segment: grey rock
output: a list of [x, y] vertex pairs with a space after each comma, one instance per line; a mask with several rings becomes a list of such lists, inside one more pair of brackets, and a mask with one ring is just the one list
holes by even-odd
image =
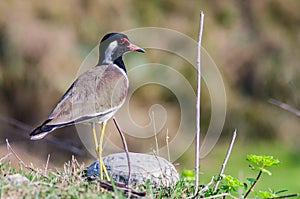
[[[131, 173], [129, 184], [134, 185], [145, 184], [147, 180], [150, 180], [150, 184], [153, 188], [161, 186], [171, 186], [175, 184], [178, 180], [179, 176], [174, 166], [168, 161], [161, 157], [153, 155], [139, 153], [135, 153], [129, 152], [130, 161]], [[103, 157], [103, 160], [109, 174], [113, 179], [114, 181], [122, 183], [128, 183], [128, 165], [126, 155], [126, 153], [116, 153]], [[92, 178], [99, 177], [99, 164], [97, 160], [88, 167], [86, 175], [87, 177]]]
[[6, 181], [10, 183], [20, 185], [24, 183], [28, 183], [29, 181], [26, 177], [21, 175], [22, 174], [11, 174], [13, 175], [9, 175], [5, 176]]

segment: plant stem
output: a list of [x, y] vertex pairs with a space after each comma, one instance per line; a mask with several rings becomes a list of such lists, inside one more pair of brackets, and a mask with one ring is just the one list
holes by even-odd
[[246, 193], [244, 197], [244, 199], [248, 198], [247, 197], [253, 189], [260, 177], [262, 173], [262, 171], [259, 171], [259, 173], [255, 180], [249, 189]]
[[7, 138], [6, 141], [8, 152], [12, 152], [8, 154], [13, 154], [22, 166], [24, 166], [24, 168], [25, 168], [36, 173], [38, 173], [44, 177], [48, 179], [50, 178], [46, 175], [45, 175], [31, 166], [29, 166], [26, 164], [25, 163], [17, 154], [13, 149], [10, 144], [8, 140]]
[[235, 129], [232, 136], [227, 152], [222, 165], [220, 170], [218, 178], [217, 177], [216, 182], [213, 189], [213, 192], [217, 192], [216, 191], [220, 182], [221, 175], [223, 174], [227, 163], [232, 150], [232, 148], [236, 138], [236, 129]]
[[272, 99], [272, 98], [268, 100], [268, 102], [277, 106], [296, 115], [300, 117], [300, 110], [299, 110], [288, 104], [282, 102], [275, 99]]
[[205, 197], [205, 199], [219, 198], [220, 197], [229, 196], [229, 193], [222, 193], [220, 194], [219, 194], [211, 196]]
[[159, 147], [158, 143], [157, 132], [155, 122], [154, 112], [152, 110], [152, 117], [153, 125], [154, 133], [156, 148], [156, 153], [158, 157], [159, 155]]
[[200, 11], [199, 27], [198, 36], [197, 55], [197, 85], [196, 104], [196, 140], [195, 159], [195, 190], [194, 195], [197, 195], [199, 182], [199, 170], [200, 144], [200, 103], [201, 83], [201, 44], [203, 28], [204, 15], [202, 11]]
[[167, 149], [168, 161], [171, 161], [170, 157], [169, 144], [169, 134], [168, 129], [167, 127], [166, 134], [166, 143]]
[[298, 194], [288, 194], [290, 195], [285, 195], [272, 198], [268, 198], [271, 199], [278, 199], [292, 197], [296, 197], [300, 195]]
[[127, 158], [128, 170], [128, 180], [127, 185], [129, 186], [131, 175], [131, 169], [130, 162], [129, 151], [128, 149], [126, 140], [124, 135], [120, 128], [118, 123], [117, 122], [115, 117], [113, 117], [113, 120], [116, 127], [120, 135], [122, 142], [125, 152]]
[[205, 191], [207, 191], [211, 185], [212, 185], [214, 180], [214, 176], [213, 175], [209, 183], [206, 184], [198, 193], [198, 195], [204, 192]]

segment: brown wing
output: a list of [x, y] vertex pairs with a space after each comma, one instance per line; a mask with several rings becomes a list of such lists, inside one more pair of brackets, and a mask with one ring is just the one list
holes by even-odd
[[48, 119], [51, 120], [46, 125], [59, 125], [80, 122], [84, 122], [85, 120], [89, 120], [96, 117], [100, 120], [110, 118], [105, 118], [108, 114], [116, 112], [124, 102], [125, 100], [128, 88], [128, 80], [124, 71], [115, 65], [103, 65], [94, 67], [79, 76], [77, 80], [71, 86], [51, 113]]

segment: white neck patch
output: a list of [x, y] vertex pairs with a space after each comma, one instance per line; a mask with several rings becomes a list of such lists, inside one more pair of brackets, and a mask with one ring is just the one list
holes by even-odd
[[105, 60], [104, 58], [103, 63], [108, 64], [113, 64], [112, 55], [114, 51], [118, 44], [117, 45], [117, 41], [114, 41], [110, 43], [105, 52]]

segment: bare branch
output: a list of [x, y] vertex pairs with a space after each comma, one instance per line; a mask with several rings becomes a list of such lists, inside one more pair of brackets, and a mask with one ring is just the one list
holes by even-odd
[[152, 117], [154, 132], [155, 141], [156, 147], [156, 151], [158, 152], [156, 152], [159, 157], [159, 149], [157, 136], [157, 132], [155, 122], [154, 112], [152, 110]]
[[6, 139], [6, 142], [8, 150], [11, 151], [11, 152], [18, 160], [24, 167], [28, 167], [27, 166], [23, 161], [16, 153], [12, 148], [10, 144], [9, 143], [8, 139]]
[[113, 117], [113, 120], [116, 127], [120, 135], [124, 149], [126, 154], [128, 167], [128, 180], [127, 185], [129, 185], [131, 176], [131, 169], [130, 162], [129, 151], [128, 149], [126, 140], [124, 135], [120, 128], [118, 123], [117, 122], [115, 117]]
[[300, 117], [300, 110], [299, 110], [288, 104], [282, 102], [272, 98], [268, 100], [268, 102], [281, 108], [294, 114]]
[[218, 198], [221, 197], [228, 196], [231, 194], [227, 193], [223, 193], [219, 194], [207, 197], [203, 198], [206, 199]]
[[157, 155], [155, 152], [155, 151], [154, 149], [153, 154], [157, 161], [160, 169], [160, 171], [164, 180], [166, 180], [166, 175], [164, 171], [163, 173], [163, 167], [161, 165]]
[[279, 199], [283, 198], [296, 197], [300, 195], [298, 194], [287, 194], [289, 195], [277, 196], [279, 197], [269, 198], [270, 199]]
[[199, 27], [198, 36], [197, 55], [197, 85], [196, 104], [196, 140], [195, 159], [195, 191], [194, 195], [196, 195], [198, 191], [199, 179], [199, 170], [200, 144], [200, 104], [201, 84], [201, 47], [202, 35], [203, 29], [204, 15], [202, 11], [200, 11]]
[[168, 161], [171, 161], [170, 157], [169, 144], [169, 132], [167, 127], [166, 136], [166, 143], [167, 149]]
[[216, 182], [213, 190], [215, 192], [217, 189], [220, 182], [221, 176], [223, 174], [227, 163], [232, 150], [232, 148], [236, 138], [236, 132], [237, 130], [235, 129], [232, 136], [227, 152], [222, 165], [220, 171]]
[[214, 181], [214, 177], [213, 175], [209, 183], [204, 186], [198, 193], [198, 195], [209, 189], [209, 188], [213, 182]]
[[109, 191], [115, 191], [116, 188], [117, 190], [121, 191], [126, 194], [130, 193], [136, 196], [142, 197], [146, 196], [146, 192], [144, 192], [136, 191], [132, 189], [125, 186], [125, 184], [114, 182], [113, 181], [113, 185], [111, 181], [100, 180], [100, 187], [105, 189]]
[[45, 175], [34, 168], [30, 166], [29, 166], [26, 164], [25, 163], [17, 154], [13, 149], [9, 143], [8, 139], [6, 139], [7, 148], [17, 159], [21, 164], [22, 165], [27, 169], [33, 171], [33, 172], [41, 174], [43, 177], [48, 178], [48, 177], [49, 176]]

